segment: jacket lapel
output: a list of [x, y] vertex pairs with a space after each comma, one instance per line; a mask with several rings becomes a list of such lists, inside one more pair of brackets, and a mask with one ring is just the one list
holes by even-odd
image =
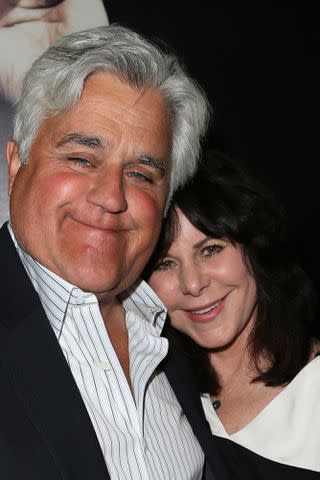
[[[230, 478], [215, 444], [215, 438], [212, 434], [208, 423], [205, 417], [196, 380], [194, 376], [191, 361], [177, 348], [172, 344], [169, 349], [169, 353], [164, 363], [164, 370], [168, 379], [187, 418], [200, 444], [205, 455], [214, 479], [221, 480]], [[169, 342], [171, 336], [169, 333]]]
[[64, 477], [76, 480], [91, 478], [98, 480], [105, 480], [109, 478], [101, 450], [89, 417], [72, 375], [36, 293], [21, 263], [5, 225], [0, 232], [1, 271], [7, 272], [7, 280], [4, 293], [5, 314], [1, 321], [6, 325], [2, 329], [0, 354], [1, 362], [11, 378], [16, 391], [28, 412], [31, 419], [36, 426], [45, 443], [55, 457]]

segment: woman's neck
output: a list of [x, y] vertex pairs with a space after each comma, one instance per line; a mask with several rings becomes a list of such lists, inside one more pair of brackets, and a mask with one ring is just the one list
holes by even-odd
[[[221, 388], [217, 395], [211, 397], [215, 409], [227, 432], [230, 434], [237, 432], [255, 418], [276, 395], [281, 391], [283, 387], [278, 387], [272, 388], [265, 386], [263, 382], [252, 382], [260, 374], [251, 356], [250, 345], [250, 339], [251, 325], [247, 330], [242, 332], [234, 342], [223, 349], [213, 350], [209, 353], [210, 362], [217, 374], [219, 383]], [[266, 359], [258, 358], [260, 368], [264, 369], [268, 363]]]

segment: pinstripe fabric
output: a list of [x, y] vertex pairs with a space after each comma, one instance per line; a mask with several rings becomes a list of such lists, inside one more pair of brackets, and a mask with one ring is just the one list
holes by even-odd
[[66, 282], [36, 262], [18, 246], [11, 231], [18, 253], [39, 296], [83, 399], [101, 447], [111, 479], [127, 480], [163, 480], [201, 479], [204, 457], [199, 445], [163, 372], [157, 370], [157, 366], [166, 355], [168, 348], [167, 339], [160, 337], [166, 314], [164, 307], [149, 286], [143, 282], [137, 284], [123, 295], [122, 302], [125, 311], [129, 342], [130, 372], [133, 389], [133, 397], [115, 352], [108, 336], [96, 297], [91, 293], [86, 293]]

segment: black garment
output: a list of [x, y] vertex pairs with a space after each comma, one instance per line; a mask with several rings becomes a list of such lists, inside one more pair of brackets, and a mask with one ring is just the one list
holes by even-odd
[[286, 465], [267, 459], [227, 439], [220, 437], [214, 436], [214, 448], [218, 448], [226, 465], [227, 465], [231, 478], [247, 480], [313, 480], [320, 479], [320, 473], [305, 469]]

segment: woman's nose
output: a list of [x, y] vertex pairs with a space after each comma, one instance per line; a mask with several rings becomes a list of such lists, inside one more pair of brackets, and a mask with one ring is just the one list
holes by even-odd
[[190, 264], [180, 269], [180, 284], [181, 292], [185, 295], [200, 296], [205, 288], [209, 285], [210, 282], [207, 274], [203, 270], [202, 265]]

